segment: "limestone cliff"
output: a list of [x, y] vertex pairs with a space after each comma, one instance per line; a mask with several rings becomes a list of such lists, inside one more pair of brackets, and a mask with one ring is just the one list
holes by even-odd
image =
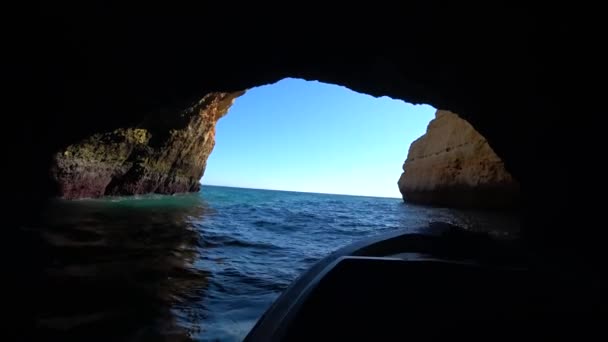
[[54, 156], [51, 176], [58, 185], [60, 197], [71, 199], [109, 195], [129, 195], [149, 193], [169, 194], [199, 190], [199, 181], [204, 172], [207, 159], [214, 147], [216, 122], [226, 113], [236, 97], [240, 96], [243, 92], [208, 94], [191, 107], [179, 113], [149, 116], [137, 127], [120, 128], [110, 132], [96, 134], [63, 149]]
[[399, 188], [406, 202], [457, 207], [486, 208], [508, 208], [517, 206], [519, 198], [519, 185], [506, 170], [501, 160], [494, 152], [484, 137], [479, 134], [470, 124], [451, 111], [437, 110], [435, 119], [430, 122], [424, 135], [411, 144], [407, 159], [403, 166], [403, 172], [398, 182]]

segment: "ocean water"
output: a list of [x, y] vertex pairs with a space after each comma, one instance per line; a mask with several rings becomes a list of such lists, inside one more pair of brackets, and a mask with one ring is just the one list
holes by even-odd
[[298, 275], [327, 254], [356, 240], [397, 229], [424, 230], [431, 222], [446, 222], [477, 230], [489, 230], [497, 234], [516, 234], [520, 224], [516, 217], [504, 214], [454, 210], [404, 204], [401, 199], [364, 197], [206, 186], [199, 193], [168, 196], [154, 195], [71, 201], [52, 201], [40, 220], [24, 229], [28, 242], [37, 252], [30, 260], [33, 266], [29, 271], [28, 300], [23, 304], [31, 316], [35, 335], [46, 339], [126, 341], [240, 341], [272, 302]]

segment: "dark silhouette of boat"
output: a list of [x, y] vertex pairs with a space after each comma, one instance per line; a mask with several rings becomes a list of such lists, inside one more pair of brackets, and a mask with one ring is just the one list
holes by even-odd
[[590, 336], [601, 327], [605, 312], [600, 287], [595, 287], [575, 269], [552, 268], [551, 263], [529, 252], [516, 240], [499, 240], [484, 234], [466, 232], [447, 225], [434, 225], [429, 234], [412, 234], [402, 231], [370, 238], [343, 248], [323, 259], [298, 278], [269, 308], [246, 337], [245, 341], [284, 341], [367, 340], [374, 341], [397, 340], [457, 340], [470, 341], [507, 340], [512, 341], [574, 338], [579, 339]]

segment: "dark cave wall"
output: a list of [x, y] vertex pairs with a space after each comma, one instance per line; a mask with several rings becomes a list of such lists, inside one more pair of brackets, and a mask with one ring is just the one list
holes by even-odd
[[15, 121], [3, 135], [13, 145], [5, 144], [10, 162], [7, 189], [20, 211], [19, 203], [28, 202], [30, 207], [39, 199], [58, 193], [48, 172], [54, 155], [69, 145], [101, 132], [111, 132], [122, 127], [134, 127], [149, 115], [178, 113], [207, 93], [237, 91], [277, 81], [288, 76], [344, 85], [356, 91], [376, 96], [385, 95], [414, 103], [425, 103], [458, 113], [483, 135], [521, 185], [528, 226], [539, 232], [556, 220], [544, 214], [566, 205], [556, 199], [568, 188], [568, 168], [562, 166], [560, 155], [569, 145], [562, 137], [565, 121], [560, 106], [574, 86], [561, 80], [574, 72], [563, 52], [569, 36], [566, 22], [551, 8], [518, 7], [502, 3], [468, 6], [458, 4], [442, 5], [432, 2], [415, 1], [404, 5], [349, 5], [348, 11], [311, 5], [288, 8], [265, 8], [260, 4], [238, 7], [211, 3], [181, 10], [150, 4], [136, 7], [117, 3], [70, 5], [57, 3], [28, 10], [6, 41], [8, 65], [6, 78], [11, 85], [10, 94]]

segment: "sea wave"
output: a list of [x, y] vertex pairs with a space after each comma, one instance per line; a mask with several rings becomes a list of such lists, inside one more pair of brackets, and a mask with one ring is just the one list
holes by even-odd
[[[54, 202], [41, 226], [38, 244], [45, 243], [37, 249], [48, 266], [37, 279], [36, 284], [56, 284], [39, 288], [40, 309], [45, 315], [45, 322], [59, 322], [64, 308], [76, 314], [101, 313], [92, 317], [99, 320], [111, 320], [104, 325], [121, 324], [123, 336], [107, 336], [110, 332], [95, 328], [105, 325], [77, 326], [65, 333], [81, 332], [84, 338], [101, 334], [109, 340], [119, 340], [148, 331], [152, 340], [162, 340], [177, 331], [197, 340], [240, 341], [275, 298], [296, 278], [316, 262], [333, 251], [365, 237], [398, 229], [410, 229], [414, 232], [429, 226], [430, 222], [447, 222], [467, 227], [501, 231], [518, 231], [519, 220], [480, 213], [406, 205], [400, 199], [344, 196], [204, 186], [202, 193], [171, 196], [153, 195]], [[120, 312], [120, 316], [103, 316], [101, 312]]]

